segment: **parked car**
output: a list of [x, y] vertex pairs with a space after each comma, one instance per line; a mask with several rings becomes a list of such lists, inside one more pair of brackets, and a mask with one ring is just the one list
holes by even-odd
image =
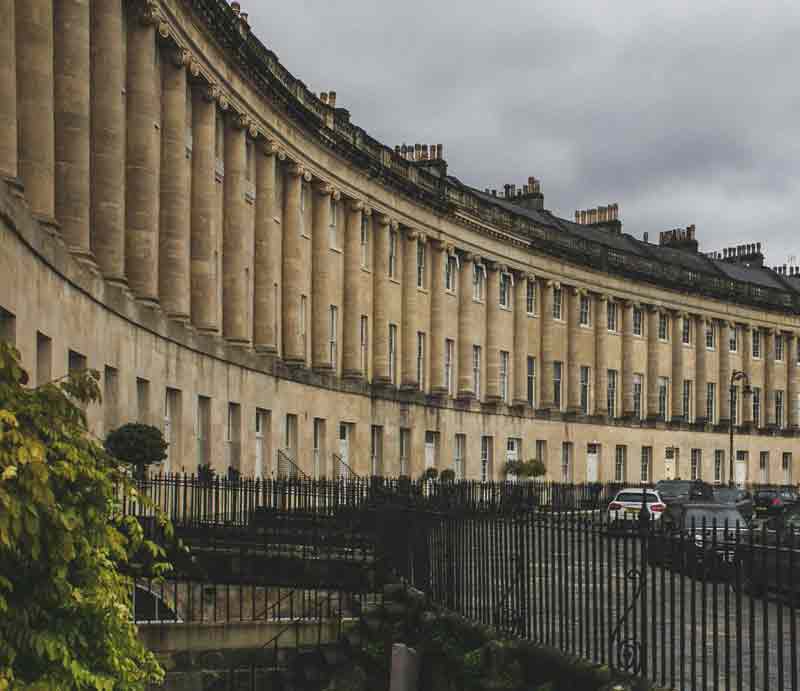
[[733, 505], [737, 508], [744, 518], [748, 521], [752, 519], [754, 511], [753, 497], [748, 490], [735, 487], [721, 486], [713, 488], [713, 493], [714, 499], [719, 503]]
[[677, 502], [667, 505], [660, 522], [648, 540], [648, 560], [651, 564], [664, 566], [693, 576], [706, 577], [717, 575], [729, 575], [736, 556], [737, 543], [747, 542], [750, 528], [741, 513], [733, 505], [704, 502]]
[[612, 528], [633, 527], [638, 520], [643, 501], [643, 496], [648, 512], [648, 519], [652, 521], [658, 520], [666, 507], [657, 491], [649, 488], [645, 489], [634, 487], [629, 487], [618, 492], [608, 506], [609, 523]]
[[755, 490], [754, 499], [754, 506], [755, 514], [760, 517], [773, 516], [782, 513], [785, 509], [798, 503], [798, 495], [793, 489], [787, 489], [772, 488]]
[[713, 489], [711, 485], [701, 480], [685, 480], [678, 479], [674, 480], [663, 480], [658, 482], [655, 488], [665, 503], [669, 504], [678, 501], [713, 501]]

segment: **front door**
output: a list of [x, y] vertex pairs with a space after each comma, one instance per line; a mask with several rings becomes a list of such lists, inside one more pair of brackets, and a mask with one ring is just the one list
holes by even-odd
[[341, 458], [341, 462], [338, 464], [339, 466], [336, 470], [336, 475], [339, 477], [348, 478], [349, 474], [350, 456], [349, 458], [350, 435], [350, 426], [346, 423], [340, 423], [339, 454]]
[[256, 414], [255, 449], [255, 476], [257, 480], [263, 477], [264, 451], [264, 413], [258, 410]]
[[675, 451], [674, 447], [667, 447], [665, 452], [664, 471], [664, 479], [671, 480], [675, 478]]
[[739, 451], [737, 455], [735, 466], [735, 481], [737, 485], [744, 486], [747, 478], [747, 467], [748, 463], [747, 452], [743, 452]]
[[425, 444], [425, 467], [426, 469], [435, 467], [435, 434], [431, 431], [426, 431]]
[[586, 481], [590, 483], [595, 483], [599, 481], [599, 460], [600, 448], [599, 444], [587, 444], [587, 468]]

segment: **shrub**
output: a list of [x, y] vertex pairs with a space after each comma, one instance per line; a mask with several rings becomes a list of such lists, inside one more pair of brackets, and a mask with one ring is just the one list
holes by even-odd
[[168, 445], [164, 439], [161, 430], [153, 426], [136, 423], [128, 423], [114, 430], [107, 435], [105, 442], [105, 448], [108, 453], [123, 462], [134, 466], [137, 477], [144, 477], [148, 465], [160, 462], [166, 458], [166, 452]]

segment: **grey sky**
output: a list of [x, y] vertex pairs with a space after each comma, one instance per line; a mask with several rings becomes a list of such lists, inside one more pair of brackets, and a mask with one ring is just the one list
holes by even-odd
[[617, 201], [625, 231], [636, 236], [696, 223], [702, 251], [758, 240], [765, 244], [769, 264], [785, 263], [791, 254], [800, 258], [800, 234], [793, 205], [800, 197], [800, 3], [663, 0], [494, 2], [460, 1], [312, 0], [244, 0], [254, 31], [292, 73], [315, 91], [337, 90], [337, 104], [350, 109], [352, 120], [385, 144], [443, 143], [450, 173], [473, 186], [502, 188], [503, 183], [522, 184], [530, 174], [542, 180], [546, 208], [571, 219], [574, 210]]

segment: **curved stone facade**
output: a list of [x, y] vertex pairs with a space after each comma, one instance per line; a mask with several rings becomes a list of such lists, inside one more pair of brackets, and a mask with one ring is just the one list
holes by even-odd
[[20, 350], [36, 384], [86, 366], [101, 371], [105, 402], [87, 411], [96, 435], [134, 418], [164, 427], [171, 443], [166, 469], [194, 471], [200, 463], [264, 475], [301, 469], [308, 474], [420, 473], [428, 463], [469, 478], [500, 477], [507, 457], [542, 457], [551, 479], [630, 481], [691, 474], [727, 481], [731, 375], [743, 370], [757, 395], [747, 400], [738, 381], [736, 447], [740, 480], [789, 481], [798, 438], [800, 277], [760, 267], [754, 247], [714, 256], [698, 255], [692, 230], [670, 233], [661, 247], [622, 235], [615, 206], [577, 213], [574, 223], [545, 212], [538, 180], [500, 194], [470, 189], [448, 174], [440, 146], [389, 149], [355, 126], [330, 93], [316, 97], [257, 40], [237, 4], [214, 0], [0, 0], [0, 170], [7, 181], [0, 194], [0, 329]]

